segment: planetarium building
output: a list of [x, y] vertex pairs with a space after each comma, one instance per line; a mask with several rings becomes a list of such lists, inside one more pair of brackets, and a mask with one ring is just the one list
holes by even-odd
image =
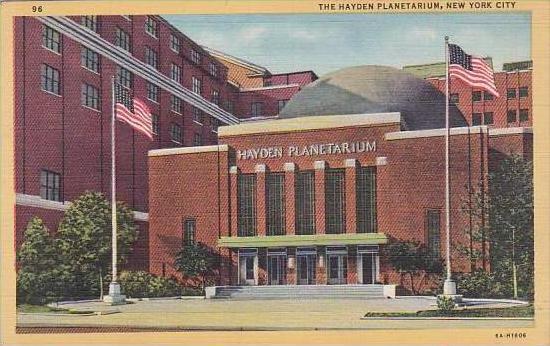
[[[219, 145], [155, 150], [149, 151], [149, 239], [150, 271], [155, 274], [180, 277], [174, 267], [174, 259], [183, 244], [201, 241], [220, 255], [221, 265], [217, 279], [217, 285], [320, 285], [403, 284], [384, 256], [383, 251], [388, 242], [413, 240], [425, 244], [430, 253], [443, 258], [445, 254], [444, 210], [445, 202], [445, 96], [429, 83], [401, 70], [378, 66], [361, 66], [348, 68], [326, 75], [305, 87], [288, 102], [278, 117], [249, 120], [236, 125], [219, 127]], [[466, 246], [478, 246], [482, 254], [479, 265], [487, 265], [486, 246], [471, 243], [469, 235], [475, 221], [472, 212], [463, 207], [474, 189], [487, 188], [487, 173], [498, 161], [513, 152], [527, 156], [531, 154], [532, 133], [530, 128], [489, 129], [485, 126], [469, 127], [461, 113], [453, 106], [450, 111], [451, 233], [451, 256], [453, 272], [469, 271], [471, 262], [459, 248]]]

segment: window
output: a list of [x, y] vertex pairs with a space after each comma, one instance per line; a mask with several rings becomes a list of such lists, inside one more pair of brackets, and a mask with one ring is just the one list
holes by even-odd
[[61, 37], [59, 32], [45, 25], [43, 27], [43, 43], [42, 43], [44, 47], [57, 53], [61, 53]]
[[225, 106], [226, 104], [226, 109], [229, 113], [233, 113], [234, 111], [234, 105], [233, 101], [228, 101], [230, 100], [226, 101]]
[[451, 94], [450, 95], [450, 103], [457, 104], [459, 103], [459, 94], [457, 93], [453, 93]]
[[286, 105], [288, 101], [289, 100], [278, 100], [278, 112], [279, 114]]
[[219, 106], [220, 102], [220, 98], [219, 91], [217, 90], [213, 90], [212, 93], [212, 103], [213, 103]]
[[94, 72], [99, 73], [99, 54], [86, 47], [83, 46], [81, 50], [81, 66], [85, 68]]
[[152, 114], [152, 131], [154, 134], [158, 134], [160, 130], [160, 119], [159, 115], [155, 114]]
[[179, 53], [180, 53], [181, 49], [181, 45], [180, 40], [176, 35], [172, 33], [170, 37], [170, 47], [174, 52]]
[[218, 75], [218, 67], [217, 65], [213, 63], [209, 63], [209, 74], [214, 77], [217, 77]]
[[255, 117], [262, 116], [262, 114], [263, 102], [253, 102], [251, 105], [251, 116]]
[[172, 111], [177, 113], [182, 114], [182, 103], [181, 99], [174, 95], [172, 95], [171, 98], [171, 109]]
[[60, 84], [59, 71], [49, 65], [43, 64], [41, 71], [41, 86], [42, 90], [53, 93], [53, 94], [60, 95]]
[[440, 258], [440, 210], [428, 210], [426, 215], [427, 237], [426, 241], [429, 254], [434, 258]]
[[117, 66], [116, 82], [121, 85], [127, 88], [132, 88], [133, 82], [133, 76], [131, 72], [124, 68], [119, 66]]
[[481, 125], [481, 113], [473, 113], [472, 116], [472, 126], [477, 126]]
[[91, 85], [87, 84], [82, 84], [81, 93], [81, 104], [84, 106], [92, 108], [96, 110], [99, 110], [100, 106], [99, 89]]
[[472, 101], [474, 102], [481, 101], [482, 97], [482, 95], [481, 91], [473, 91], [472, 94]]
[[256, 236], [256, 174], [240, 174], [238, 177], [237, 191], [238, 225], [238, 236]]
[[483, 96], [484, 100], [489, 101], [487, 100], [492, 100], [494, 99], [494, 95], [486, 91], [484, 91]]
[[314, 184], [315, 180], [314, 172], [310, 171], [301, 171], [296, 175], [295, 188], [295, 227], [297, 235], [315, 234], [315, 186]]
[[202, 124], [203, 120], [203, 116], [202, 111], [198, 108], [193, 106], [192, 111], [193, 120], [198, 123], [201, 124]]
[[113, 43], [117, 46], [127, 51], [130, 51], [130, 38], [128, 34], [121, 29], [122, 28], [117, 27], [116, 30], [115, 42]]
[[201, 134], [196, 132], [194, 135], [193, 145], [195, 146], [199, 146], [202, 145], [202, 138]]
[[192, 245], [196, 243], [196, 220], [194, 219], [185, 219], [184, 222], [184, 228], [183, 241], [184, 245]]
[[191, 52], [191, 60], [194, 64], [198, 64], [197, 65], [201, 63], [201, 54], [197, 51], [194, 49], [192, 49]]
[[341, 169], [329, 169], [325, 171], [325, 226], [327, 234], [341, 233], [345, 233], [345, 171]]
[[82, 16], [81, 20], [81, 24], [87, 28], [95, 32], [97, 32], [98, 27], [97, 22], [97, 16], [90, 15], [88, 16]]
[[181, 83], [181, 68], [179, 65], [172, 63], [171, 65], [170, 74], [170, 78], [175, 81], [179, 83]]
[[150, 100], [158, 103], [159, 97], [159, 87], [153, 83], [147, 82], [147, 98]]
[[149, 47], [145, 47], [145, 63], [155, 68], [156, 69], [158, 69], [158, 55], [156, 51]]
[[194, 93], [201, 94], [202, 90], [202, 85], [201, 80], [195, 77], [192, 77], [192, 90]]
[[528, 97], [528, 87], [520, 87], [519, 90], [519, 97], [522, 98]]
[[266, 175], [266, 231], [267, 235], [285, 235], [285, 188], [285, 177], [284, 173], [270, 173]]
[[158, 32], [157, 22], [151, 17], [149, 15], [146, 19], [145, 26], [146, 32], [149, 34], [153, 37], [157, 38]]
[[508, 110], [507, 113], [507, 123], [515, 123], [517, 119], [517, 111], [515, 110]]
[[516, 98], [516, 89], [514, 88], [508, 88], [507, 91], [507, 99], [512, 99]]
[[483, 117], [484, 123], [484, 125], [492, 125], [494, 121], [494, 116], [493, 112], [485, 112]]
[[61, 201], [60, 188], [60, 174], [51, 171], [45, 170], [41, 170], [40, 175], [40, 195], [42, 199], [50, 200], [55, 201]]
[[356, 182], [356, 209], [357, 229], [357, 233], [376, 233], [376, 167], [362, 167], [357, 169]]
[[172, 141], [181, 144], [182, 142], [182, 130], [180, 125], [175, 123], [171, 123], [170, 130], [170, 137]]
[[211, 124], [212, 132], [213, 132], [217, 133], [219, 125], [219, 120], [215, 118], [211, 118]]
[[529, 110], [527, 109], [520, 109], [519, 114], [519, 118], [520, 122], [525, 122], [529, 120]]

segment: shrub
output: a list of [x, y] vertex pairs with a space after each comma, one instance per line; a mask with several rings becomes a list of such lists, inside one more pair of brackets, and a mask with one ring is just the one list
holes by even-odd
[[499, 280], [491, 273], [481, 270], [477, 270], [470, 273], [464, 273], [457, 278], [457, 288], [459, 293], [466, 297], [477, 298], [503, 298], [511, 296], [511, 290], [508, 284], [507, 286], [508, 280], [504, 283]]
[[135, 298], [154, 297], [161, 297], [178, 296], [182, 294], [183, 287], [179, 285], [177, 281], [168, 278], [160, 277], [154, 275], [143, 271], [127, 271], [121, 273], [119, 280], [123, 293], [129, 297]]
[[438, 309], [441, 313], [446, 314], [450, 313], [455, 307], [455, 303], [452, 297], [449, 297], [441, 295], [437, 297], [437, 305]]

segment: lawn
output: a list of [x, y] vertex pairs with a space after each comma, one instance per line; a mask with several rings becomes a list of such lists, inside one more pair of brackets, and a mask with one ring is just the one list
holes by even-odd
[[532, 304], [527, 305], [505, 308], [469, 308], [467, 307], [453, 310], [449, 312], [444, 312], [437, 310], [423, 310], [415, 312], [367, 312], [364, 317], [534, 317], [534, 308]]
[[42, 305], [22, 304], [17, 306], [17, 313], [53, 313], [76, 314], [88, 314], [88, 311], [77, 311], [68, 309], [54, 308], [48, 306]]

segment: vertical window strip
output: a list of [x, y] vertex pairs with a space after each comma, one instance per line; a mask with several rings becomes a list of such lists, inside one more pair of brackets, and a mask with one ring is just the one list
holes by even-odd
[[238, 176], [238, 190], [237, 194], [238, 216], [238, 236], [256, 236], [256, 174], [242, 174]]
[[43, 46], [57, 53], [61, 53], [61, 37], [59, 32], [45, 25], [43, 27]]
[[328, 234], [345, 233], [345, 173], [343, 169], [329, 169], [325, 171], [325, 223], [326, 233]]
[[377, 231], [376, 220], [376, 167], [361, 167], [357, 169], [356, 182], [356, 206], [357, 228], [357, 233], [374, 233]]
[[285, 226], [285, 206], [284, 199], [285, 193], [284, 189], [285, 181], [285, 177], [284, 173], [270, 173], [266, 175], [266, 211], [267, 227], [266, 231], [267, 235], [283, 235], [286, 233]]
[[429, 253], [435, 258], [440, 258], [440, 210], [428, 210], [426, 215], [427, 219], [427, 232], [428, 230], [427, 239], [427, 245]]
[[302, 171], [296, 174], [295, 189], [295, 204], [296, 208], [295, 217], [295, 230], [297, 235], [307, 235], [315, 233], [315, 188], [314, 184], [315, 180], [313, 171]]

